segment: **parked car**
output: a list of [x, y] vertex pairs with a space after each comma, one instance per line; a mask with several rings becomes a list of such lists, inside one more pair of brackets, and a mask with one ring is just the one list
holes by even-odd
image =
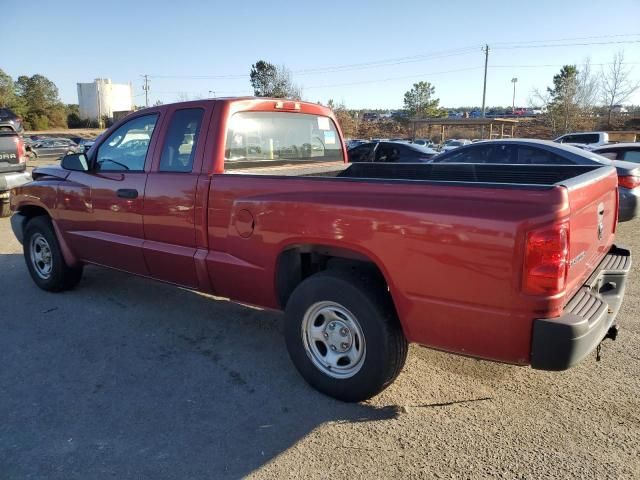
[[471, 144], [471, 141], [467, 139], [449, 139], [451, 140], [446, 140], [441, 149], [442, 152], [447, 152], [466, 145]]
[[424, 146], [401, 142], [369, 142], [348, 150], [348, 160], [350, 163], [357, 162], [382, 162], [411, 163], [427, 161], [439, 153], [434, 150]]
[[[616, 332], [615, 319], [623, 298], [631, 260], [630, 251], [615, 246], [617, 173], [611, 165], [472, 165], [377, 163], [345, 163], [346, 151], [332, 111], [317, 104], [260, 98], [226, 98], [156, 106], [130, 114], [110, 128], [89, 152], [65, 156], [60, 165], [40, 167], [33, 171], [34, 182], [13, 189], [11, 227], [23, 246], [26, 268], [37, 286], [52, 293], [72, 288], [81, 280], [84, 264], [96, 264], [258, 306], [285, 310], [284, 337], [292, 362], [306, 380], [323, 393], [347, 401], [361, 401], [378, 393], [395, 380], [404, 365], [409, 341], [470, 356], [555, 371], [570, 368]], [[151, 137], [146, 149], [127, 149], [124, 139], [145, 130]]]
[[16, 115], [14, 112], [7, 108], [0, 108], [0, 131], [12, 131], [18, 133], [22, 133], [24, 130], [22, 118]]
[[557, 143], [580, 144], [587, 145], [591, 147], [595, 147], [607, 144], [610, 140], [608, 132], [583, 132], [579, 133], [572, 133], [563, 135], [552, 141]]
[[640, 163], [640, 143], [633, 142], [635, 143], [621, 143], [606, 145], [592, 149], [593, 152], [603, 156], [612, 160], [621, 160], [636, 163]]
[[76, 143], [69, 139], [63, 138], [48, 138], [44, 139], [41, 139], [32, 144], [31, 148], [37, 157], [60, 157], [70, 153], [77, 153], [83, 150]]
[[94, 139], [87, 139], [81, 138], [78, 143], [77, 141], [79, 148], [80, 146], [80, 152], [87, 152], [94, 144], [96, 140]]
[[10, 130], [0, 131], [0, 216], [5, 217], [10, 215], [10, 190], [14, 187], [22, 185], [30, 181], [32, 176], [26, 171], [26, 151], [23, 139], [20, 134]]
[[429, 139], [418, 139], [420, 138], [412, 140], [414, 141], [411, 142], [416, 145], [424, 146], [433, 149], [434, 145], [433, 141]]
[[590, 151], [565, 144], [560, 144], [549, 141], [528, 139], [505, 139], [482, 142], [461, 148], [453, 152], [435, 157], [432, 161], [442, 163], [481, 163], [504, 164], [559, 165], [612, 165], [616, 167], [619, 186], [619, 209], [618, 220], [622, 222], [631, 220], [637, 217], [640, 212], [640, 166], [636, 163], [625, 161], [611, 161]]

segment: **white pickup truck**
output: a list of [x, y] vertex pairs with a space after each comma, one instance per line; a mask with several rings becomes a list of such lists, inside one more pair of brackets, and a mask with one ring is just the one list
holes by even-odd
[[567, 144], [571, 144], [583, 146], [587, 146], [593, 148], [611, 143], [624, 142], [635, 142], [639, 140], [640, 134], [634, 131], [614, 131], [610, 132], [602, 131], [597, 131], [595, 132], [583, 132], [566, 134], [555, 139], [554, 142]]
[[609, 135], [607, 132], [583, 132], [579, 133], [574, 133], [566, 134], [555, 139], [554, 142], [561, 143], [586, 145], [592, 147], [604, 145], [610, 142]]

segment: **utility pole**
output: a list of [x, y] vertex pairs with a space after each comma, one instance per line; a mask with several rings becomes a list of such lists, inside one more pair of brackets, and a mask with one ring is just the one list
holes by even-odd
[[485, 102], [486, 98], [487, 73], [488, 62], [489, 50], [489, 46], [487, 43], [482, 49], [482, 50], [485, 54], [484, 78], [483, 92], [482, 105], [482, 116], [484, 119], [485, 115], [485, 110], [486, 106]]
[[518, 78], [517, 77], [513, 77], [511, 80], [511, 81], [513, 84], [513, 90], [512, 109], [512, 114], [515, 114], [515, 102], [516, 84], [518, 80]]
[[147, 74], [143, 75], [144, 78], [144, 82], [143, 89], [145, 93], [145, 106], [148, 107], [149, 107], [149, 102], [148, 98], [149, 86], [148, 75]]

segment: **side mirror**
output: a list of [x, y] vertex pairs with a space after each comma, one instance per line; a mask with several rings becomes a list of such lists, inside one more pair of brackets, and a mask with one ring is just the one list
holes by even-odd
[[73, 153], [67, 155], [63, 157], [61, 163], [61, 167], [66, 170], [75, 171], [80, 171], [85, 172], [89, 170], [89, 163], [87, 158], [84, 153]]

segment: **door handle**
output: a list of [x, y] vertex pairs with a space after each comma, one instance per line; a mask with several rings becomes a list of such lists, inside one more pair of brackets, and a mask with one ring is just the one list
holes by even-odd
[[138, 191], [135, 189], [118, 189], [117, 192], [117, 196], [121, 198], [132, 199], [134, 199], [138, 197]]

